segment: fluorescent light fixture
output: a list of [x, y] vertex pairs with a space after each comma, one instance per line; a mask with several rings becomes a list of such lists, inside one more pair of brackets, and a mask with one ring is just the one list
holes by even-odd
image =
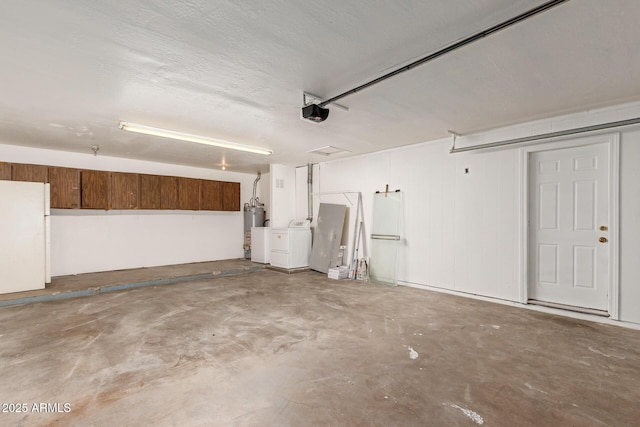
[[217, 139], [186, 133], [143, 125], [125, 122], [120, 122], [119, 129], [127, 131], [185, 141], [242, 151], [265, 155], [272, 155], [274, 150], [258, 147], [250, 146], [234, 142]]

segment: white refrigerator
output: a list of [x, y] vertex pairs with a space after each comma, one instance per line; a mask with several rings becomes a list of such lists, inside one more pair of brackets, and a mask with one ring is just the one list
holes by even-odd
[[50, 221], [49, 184], [0, 180], [0, 294], [40, 289], [44, 289], [46, 283], [50, 283]]

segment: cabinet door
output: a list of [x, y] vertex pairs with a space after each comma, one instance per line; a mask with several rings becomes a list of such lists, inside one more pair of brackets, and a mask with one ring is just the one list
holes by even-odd
[[219, 211], [223, 209], [222, 194], [222, 182], [216, 181], [206, 180], [202, 180], [201, 185], [201, 189], [200, 210], [215, 210]]
[[200, 190], [200, 179], [185, 178], [179, 177], [178, 180], [178, 209], [185, 210], [199, 210]]
[[223, 188], [222, 192], [223, 196], [223, 210], [228, 211], [240, 211], [240, 183], [232, 182], [222, 182]]
[[46, 183], [47, 181], [47, 166], [43, 165], [17, 164], [12, 164], [12, 180], [15, 181], [37, 182]]
[[82, 208], [93, 209], [109, 209], [109, 204], [110, 181], [109, 177], [110, 173], [106, 171], [82, 170], [81, 173], [81, 204]]
[[161, 209], [178, 209], [178, 190], [177, 177], [161, 176], [160, 179], [161, 205]]
[[134, 173], [123, 173], [111, 172], [111, 209], [138, 209], [139, 185], [138, 175]]
[[11, 163], [1, 162], [0, 163], [0, 180], [11, 180], [11, 173], [12, 167]]
[[70, 209], [76, 209], [80, 208], [80, 170], [71, 168], [55, 167], [48, 167], [48, 179], [50, 184], [51, 204], [51, 208]]
[[154, 175], [140, 175], [140, 182], [139, 186], [140, 192], [140, 209], [161, 209], [161, 177]]

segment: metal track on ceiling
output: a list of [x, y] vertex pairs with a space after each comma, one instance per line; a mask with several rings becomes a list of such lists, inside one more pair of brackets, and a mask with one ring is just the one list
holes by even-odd
[[516, 16], [461, 40], [398, 69], [384, 75], [338, 95], [328, 99], [318, 104], [320, 107], [324, 107], [338, 100], [367, 88], [399, 74], [443, 56], [456, 50], [516, 24], [571, 0], [553, 0], [544, 3], [536, 7]]

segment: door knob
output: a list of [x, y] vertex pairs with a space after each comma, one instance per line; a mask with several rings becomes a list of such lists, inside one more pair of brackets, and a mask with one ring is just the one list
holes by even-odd
[[599, 240], [600, 243], [606, 243], [608, 241], [606, 237], [600, 237]]

